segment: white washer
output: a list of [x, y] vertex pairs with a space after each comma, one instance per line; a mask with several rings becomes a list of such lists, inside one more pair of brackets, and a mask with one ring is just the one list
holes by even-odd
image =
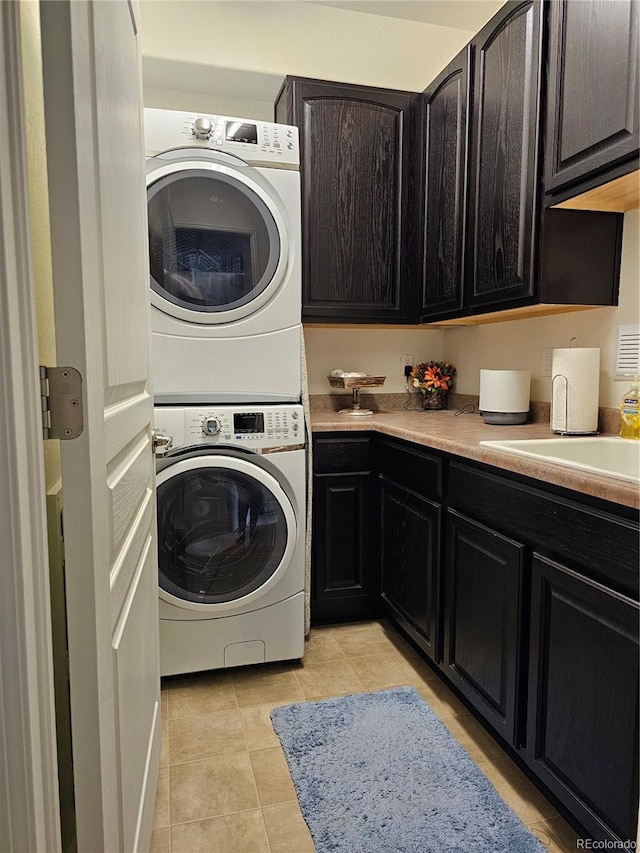
[[304, 648], [304, 608], [306, 493], [306, 462], [303, 409], [300, 405], [258, 406], [155, 407], [155, 433], [173, 438], [171, 450], [157, 461], [157, 504], [161, 675], [169, 675], [303, 657]]
[[154, 398], [160, 403], [297, 402], [300, 398], [301, 269], [301, 230], [298, 128], [255, 120], [152, 109], [144, 109], [151, 286], [152, 375]]

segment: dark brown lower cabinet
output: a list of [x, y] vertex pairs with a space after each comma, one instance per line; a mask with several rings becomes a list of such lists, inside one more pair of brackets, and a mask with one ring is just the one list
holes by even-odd
[[398, 484], [380, 478], [381, 556], [381, 596], [393, 615], [411, 635], [429, 657], [436, 661], [438, 656], [438, 612], [441, 506]]
[[314, 501], [312, 585], [312, 621], [319, 622], [351, 621], [385, 614], [419, 647], [513, 756], [522, 760], [528, 772], [585, 835], [601, 841], [635, 841], [638, 812], [639, 686], [639, 631], [638, 576], [640, 536], [637, 511], [394, 438], [370, 434], [337, 433], [314, 436]]
[[372, 570], [372, 529], [371, 484], [372, 476], [369, 470], [370, 441], [368, 436], [351, 436], [347, 437], [328, 435], [314, 438], [313, 516], [311, 618], [313, 623], [341, 622], [369, 618], [377, 614], [379, 606], [379, 588], [377, 572]]
[[455, 686], [509, 744], [517, 746], [517, 705], [520, 689], [519, 670], [522, 636], [521, 612], [524, 546], [449, 508], [447, 516], [447, 559], [445, 581], [444, 634], [444, 654], [443, 667]]
[[635, 840], [638, 811], [638, 604], [551, 560], [535, 555], [533, 559], [530, 657], [526, 761], [538, 777], [597, 840]]

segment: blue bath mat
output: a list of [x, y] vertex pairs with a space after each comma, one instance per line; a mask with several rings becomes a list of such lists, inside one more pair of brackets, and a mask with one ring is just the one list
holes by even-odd
[[413, 687], [398, 688], [276, 708], [271, 713], [272, 722], [282, 744], [306, 822], [311, 830], [317, 853], [503, 853], [542, 853], [546, 849], [528, 830]]

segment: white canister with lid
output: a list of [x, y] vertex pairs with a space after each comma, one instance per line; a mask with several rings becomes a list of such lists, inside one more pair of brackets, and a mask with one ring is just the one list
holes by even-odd
[[481, 369], [480, 374], [480, 386], [479, 409], [485, 423], [500, 425], [515, 425], [525, 423], [529, 412], [530, 394], [530, 371], [525, 370]]

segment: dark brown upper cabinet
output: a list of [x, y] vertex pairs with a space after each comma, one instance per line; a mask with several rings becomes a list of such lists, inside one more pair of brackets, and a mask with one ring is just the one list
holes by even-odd
[[412, 93], [287, 76], [275, 106], [275, 121], [297, 125], [300, 130], [303, 256], [303, 320], [309, 322], [415, 322], [418, 313], [412, 261], [414, 254], [408, 250], [410, 209]]
[[472, 41], [475, 65], [472, 117], [471, 169], [468, 244], [469, 260], [467, 305], [471, 307], [497, 306], [534, 297], [538, 200], [539, 135], [541, 102], [543, 15], [543, 4], [538, 2], [512, 2], [505, 5]]
[[546, 203], [555, 204], [638, 169], [639, 133], [638, 78], [638, 45], [639, 5], [637, 0], [555, 0], [550, 6], [549, 62], [545, 170]]
[[421, 143], [424, 202], [422, 222], [422, 322], [460, 325], [563, 311], [579, 306], [617, 305], [622, 226], [622, 214], [601, 211], [544, 209], [542, 194], [542, 114], [545, 88], [544, 61], [546, 48], [548, 4], [537, 0], [509, 0], [423, 94], [422, 139]]
[[424, 138], [419, 150], [423, 157], [424, 191], [422, 258], [422, 295], [421, 314], [431, 320], [456, 315], [463, 308], [463, 286], [466, 255], [464, 249], [467, 183], [468, 167], [467, 163], [470, 97], [471, 45], [467, 47], [441, 72], [424, 92], [421, 99]]

